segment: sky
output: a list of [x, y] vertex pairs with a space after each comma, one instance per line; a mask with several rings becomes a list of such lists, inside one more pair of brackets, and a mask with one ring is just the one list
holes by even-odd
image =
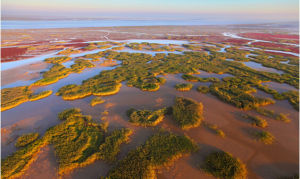
[[2, 17], [19, 17], [42, 18], [125, 18], [163, 18], [167, 19], [204, 18], [222, 18], [262, 20], [298, 21], [299, 8], [299, 4], [298, 0], [2, 0], [1, 3]]

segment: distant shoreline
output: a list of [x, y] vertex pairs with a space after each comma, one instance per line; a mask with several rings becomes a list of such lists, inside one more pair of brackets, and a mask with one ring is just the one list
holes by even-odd
[[212, 20], [214, 21], [193, 19], [189, 20], [138, 20], [134, 19], [124, 20], [107, 19], [95, 20], [72, 19], [68, 20], [45, 20], [38, 19], [34, 20], [2, 20], [1, 25], [2, 30], [10, 29], [8, 30], [23, 29], [47, 29], [70, 28], [86, 28], [109, 27], [125, 27], [158, 26], [229, 26], [236, 25], [240, 26], [247, 25], [274, 25], [274, 24], [291, 26], [294, 28], [298, 27], [298, 22], [248, 22], [232, 21]]

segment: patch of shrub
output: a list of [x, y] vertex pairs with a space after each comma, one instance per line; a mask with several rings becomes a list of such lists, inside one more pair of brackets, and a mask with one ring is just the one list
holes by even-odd
[[199, 103], [191, 99], [184, 98], [180, 97], [176, 97], [175, 103], [172, 108], [172, 112], [174, 120], [177, 122], [180, 127], [184, 129], [188, 129], [192, 127], [196, 127], [200, 125], [200, 124], [203, 119], [203, 107], [202, 103]]
[[230, 154], [222, 151], [223, 152], [214, 152], [210, 154], [210, 155], [206, 157], [205, 162], [204, 170], [209, 173], [218, 178], [231, 179], [246, 179], [247, 177], [247, 171], [245, 165], [238, 159], [234, 157]]

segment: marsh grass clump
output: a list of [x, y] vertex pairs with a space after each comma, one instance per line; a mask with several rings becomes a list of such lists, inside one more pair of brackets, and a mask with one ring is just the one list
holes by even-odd
[[209, 92], [209, 87], [205, 86], [198, 86], [197, 89], [197, 91], [202, 93], [205, 94]]
[[127, 86], [131, 87], [133, 86], [138, 88], [144, 91], [149, 91], [151, 92], [159, 90], [160, 86], [166, 82], [166, 79], [165, 79], [161, 77], [137, 77], [139, 78], [134, 78], [130, 79], [127, 83]]
[[72, 116], [82, 115], [81, 114], [81, 110], [78, 108], [69, 108], [71, 109], [67, 109], [63, 111], [58, 114], [58, 118], [61, 120], [65, 120]]
[[30, 134], [25, 134], [19, 137], [16, 142], [15, 145], [17, 147], [24, 147], [38, 139], [39, 135], [38, 133], [28, 133]]
[[47, 71], [43, 73], [43, 78], [39, 80], [32, 84], [34, 86], [42, 86], [51, 84], [55, 83], [61, 79], [67, 77], [69, 74], [74, 73], [79, 73], [83, 71], [84, 69], [89, 68], [95, 67], [95, 65], [88, 60], [80, 59], [76, 59], [78, 60], [75, 60], [73, 65], [71, 65], [71, 68], [67, 68], [63, 65], [58, 63], [54, 65]]
[[25, 102], [28, 101], [29, 97], [32, 93], [28, 86], [22, 86], [21, 87], [7, 88], [2, 89], [1, 92], [1, 111], [7, 110], [17, 106], [20, 104]]
[[188, 83], [179, 83], [181, 84], [177, 84], [175, 85], [175, 89], [179, 91], [190, 91], [192, 89], [193, 85], [194, 84]]
[[111, 134], [107, 133], [107, 124], [104, 123], [100, 124], [93, 122], [92, 118], [81, 113], [79, 109], [67, 109], [59, 114], [59, 118], [63, 121], [61, 123], [48, 129], [42, 138], [38, 139], [38, 134], [30, 134], [22, 136], [18, 139], [17, 145], [22, 147], [14, 153], [3, 160], [2, 161], [1, 170], [2, 178], [11, 178], [21, 176], [24, 172], [35, 159], [41, 148], [46, 145], [50, 145], [54, 146], [56, 156], [59, 164], [58, 171], [60, 175], [68, 173], [76, 168], [85, 166], [95, 161], [101, 159], [109, 162], [113, 161], [118, 153], [119, 153], [121, 144], [129, 141], [129, 137], [133, 132], [129, 129], [119, 129], [112, 132]]
[[287, 123], [291, 121], [290, 120], [286, 114], [280, 113], [278, 114], [271, 110], [266, 109], [264, 108], [260, 108], [256, 107], [255, 109], [258, 113], [267, 117], [269, 117], [279, 121], [282, 121]]
[[275, 103], [276, 102], [271, 99], [267, 98], [260, 98], [254, 97], [254, 96], [250, 94], [257, 91], [255, 89], [251, 87], [251, 83], [256, 83], [254, 82], [248, 81], [248, 79], [243, 78], [229, 77], [225, 77], [227, 78], [223, 78], [223, 81], [219, 83], [213, 83], [210, 87], [210, 92], [214, 95], [218, 97], [220, 99], [226, 102], [230, 103], [239, 108], [246, 110], [257, 108], [257, 107]]
[[120, 145], [123, 143], [128, 143], [129, 141], [129, 136], [133, 134], [133, 131], [129, 129], [125, 128], [121, 128], [123, 129], [116, 130], [111, 133], [107, 138], [106, 136], [104, 143], [99, 146], [99, 155], [101, 159], [112, 162], [113, 161], [117, 160], [116, 159], [117, 154], [120, 152]]
[[136, 125], [145, 126], [143, 127], [150, 126], [155, 126], [163, 120], [166, 110], [166, 108], [165, 108], [154, 111], [148, 110], [141, 110], [129, 109], [131, 110], [127, 111], [127, 114], [131, 120], [128, 121]]
[[[231, 104], [241, 109], [248, 110], [274, 103], [276, 102], [269, 98], [260, 98], [250, 94], [255, 92], [259, 85], [263, 82], [271, 81], [289, 84], [297, 88], [299, 85], [298, 75], [299, 69], [295, 66], [287, 67], [285, 64], [279, 68], [285, 68], [287, 73], [281, 75], [274, 73], [259, 71], [246, 66], [236, 61], [226, 61], [225, 59], [229, 58], [242, 61], [248, 59], [243, 56], [249, 52], [238, 49], [228, 49], [229, 51], [225, 53], [211, 51], [211, 56], [204, 52], [197, 52], [187, 51], [182, 54], [176, 54], [170, 53], [166, 55], [159, 54], [154, 56], [143, 53], [137, 53], [119, 52], [111, 50], [107, 50], [94, 54], [85, 55], [86, 58], [95, 58], [112, 59], [120, 62], [120, 65], [111, 70], [105, 70], [93, 77], [83, 81], [84, 82], [75, 89], [74, 97], [72, 94], [65, 95], [63, 91], [61, 95], [65, 99], [69, 100], [76, 99], [90, 95], [100, 86], [106, 83], [111, 82], [119, 83], [124, 82], [130, 87], [135, 87], [145, 91], [157, 91], [162, 84], [157, 76], [168, 74], [176, 74], [183, 73], [182, 77], [187, 80], [198, 82], [212, 82], [209, 90], [212, 95], [216, 96], [221, 100]], [[227, 73], [235, 77], [226, 77], [221, 80], [214, 77], [202, 78], [191, 75], [199, 72], [200, 69], [209, 73], [223, 74]], [[276, 95], [277, 99], [288, 99], [294, 106], [298, 106], [298, 95], [296, 91], [294, 92]], [[142, 43], [133, 43], [127, 45], [143, 49], [156, 46], [163, 46], [158, 44]], [[275, 63], [278, 65], [278, 59]], [[261, 58], [266, 61], [270, 60]]]
[[155, 170], [162, 166], [170, 165], [173, 161], [179, 158], [184, 154], [188, 154], [197, 150], [198, 149], [197, 145], [186, 136], [178, 136], [171, 133], [166, 132], [166, 133], [161, 132], [161, 133], [156, 134], [149, 138], [144, 145], [138, 147], [134, 150], [130, 151], [126, 157], [118, 162], [116, 166], [108, 172], [108, 178], [156, 178], [156, 174]]
[[122, 50], [126, 47], [122, 46], [118, 46], [120, 47], [113, 47], [112, 50]]
[[248, 115], [245, 117], [249, 119], [252, 121], [252, 125], [259, 127], [260, 127], [264, 128], [268, 126], [268, 124], [266, 120], [258, 116], [254, 116]]
[[62, 55], [68, 55], [78, 53], [80, 53], [80, 50], [72, 49], [73, 48], [70, 48], [66, 49], [62, 51], [61, 51], [57, 54]]
[[187, 81], [194, 82], [219, 82], [221, 81], [217, 78], [213, 77], [204, 78], [198, 77], [188, 74], [184, 74], [183, 76], [182, 74], [182, 78]]
[[50, 96], [52, 94], [52, 90], [46, 90], [48, 91], [44, 91], [40, 93], [31, 95], [29, 98], [29, 101], [34, 101]]
[[34, 83], [32, 85], [39, 86], [47, 85], [55, 83], [59, 80], [66, 77], [71, 73], [71, 69], [67, 68], [64, 66], [60, 64], [55, 64], [47, 71], [43, 73], [43, 78], [39, 80]]
[[287, 115], [283, 114], [284, 113], [279, 113], [276, 117], [275, 119], [280, 121], [287, 122], [287, 123], [291, 121], [290, 120]]
[[80, 73], [81, 72], [86, 68], [91, 68], [96, 66], [88, 60], [80, 59], [76, 59], [78, 60], [75, 60], [73, 65], [71, 65], [71, 70], [76, 73]]
[[266, 131], [258, 131], [260, 132], [256, 132], [255, 135], [255, 136], [257, 139], [258, 140], [264, 143], [265, 144], [272, 144], [274, 142], [275, 138], [272, 134]]
[[205, 162], [203, 169], [207, 172], [218, 178], [231, 179], [246, 179], [247, 177], [247, 170], [245, 166], [239, 159], [234, 157], [230, 154], [222, 151], [223, 152], [214, 152], [210, 154], [206, 157]]
[[219, 136], [223, 138], [226, 136], [223, 130], [219, 129], [220, 128], [216, 125], [205, 122], [204, 121], [204, 125], [209, 129]]
[[188, 129], [192, 127], [196, 127], [200, 125], [200, 124], [203, 119], [203, 107], [202, 103], [199, 103], [191, 99], [179, 97], [176, 97], [175, 103], [172, 108], [172, 112], [174, 120], [177, 122], [180, 127], [184, 129]]
[[101, 104], [105, 102], [105, 100], [100, 97], [95, 97], [97, 98], [93, 98], [90, 103], [90, 104], [92, 107], [98, 104]]
[[35, 161], [36, 157], [35, 157], [39, 152], [42, 147], [46, 145], [43, 139], [36, 139], [36, 140], [21, 148], [11, 155], [10, 155], [1, 161], [1, 178], [14, 178], [22, 176], [24, 173], [32, 163], [33, 162]]
[[33, 101], [41, 99], [49, 96], [52, 92], [51, 90], [40, 92], [42, 93], [37, 94], [33, 94], [33, 92], [30, 88], [29, 86], [19, 86], [21, 87], [6, 88], [2, 89], [1, 92], [1, 111], [4, 111], [15, 107], [25, 102], [29, 101]]
[[60, 64], [64, 62], [66, 62], [72, 59], [71, 57], [66, 56], [62, 56], [60, 57], [56, 57], [46, 58], [44, 61], [48, 63], [56, 64]]

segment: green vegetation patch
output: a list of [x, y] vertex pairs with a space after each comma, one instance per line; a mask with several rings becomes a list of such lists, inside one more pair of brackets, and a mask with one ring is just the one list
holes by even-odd
[[179, 91], [190, 91], [192, 89], [193, 85], [194, 84], [188, 83], [179, 83], [181, 84], [177, 84], [175, 85], [175, 89]]
[[255, 109], [258, 113], [267, 117], [269, 117], [279, 121], [282, 121], [287, 123], [291, 121], [290, 120], [286, 114], [280, 113], [278, 114], [271, 110], [266, 109], [264, 108], [260, 108], [256, 107]]
[[257, 139], [258, 140], [264, 143], [265, 144], [272, 144], [274, 142], [275, 138], [270, 132], [264, 131], [258, 131], [260, 132], [256, 132], [255, 135], [255, 136]]
[[6, 179], [4, 178], [9, 178], [20, 177], [27, 170], [30, 165], [36, 158], [35, 156], [39, 153], [40, 149], [45, 145], [45, 143], [43, 139], [37, 139], [31, 143], [21, 148], [11, 155], [7, 157], [1, 161], [1, 178]]
[[107, 128], [107, 124], [100, 124], [93, 122], [90, 116], [86, 116], [81, 114], [80, 110], [75, 108], [76, 109], [68, 109], [60, 113], [59, 117], [62, 121], [61, 123], [53, 127], [49, 128], [45, 134], [41, 139], [37, 139], [36, 134], [29, 134], [18, 139], [20, 146], [24, 146], [2, 161], [1, 169], [3, 178], [7, 178], [21, 176], [22, 174], [34, 160], [41, 147], [51, 144], [54, 146], [55, 154], [58, 159], [59, 167], [59, 174], [64, 174], [69, 172], [78, 167], [82, 167], [100, 159], [112, 162], [120, 150], [120, 146], [121, 144], [129, 141], [129, 137], [132, 133], [132, 131], [124, 128], [116, 130], [109, 134], [106, 132]]
[[[67, 173], [75, 168], [81, 167], [91, 163], [98, 159], [113, 159], [119, 151], [120, 144], [129, 140], [128, 137], [131, 133], [131, 130], [126, 130], [116, 131], [110, 136], [105, 138], [105, 132], [102, 128], [102, 125], [93, 122], [90, 116], [86, 116], [78, 114], [76, 110], [72, 113], [68, 110], [68, 115], [67, 119], [60, 124], [48, 130], [45, 136], [46, 140], [54, 146], [56, 155], [59, 160], [59, 174]], [[62, 116], [67, 116], [65, 112], [62, 112], [65, 114]]]
[[205, 126], [219, 136], [223, 138], [226, 136], [223, 130], [219, 129], [219, 127], [217, 125], [211, 124], [207, 122], [204, 121], [204, 126]]
[[249, 119], [252, 121], [252, 125], [259, 127], [260, 127], [264, 128], [268, 126], [268, 124], [266, 120], [258, 116], [254, 116], [248, 115], [245, 117]]
[[204, 170], [209, 173], [218, 178], [231, 179], [246, 179], [247, 177], [247, 171], [245, 165], [238, 159], [234, 157], [230, 154], [222, 151], [223, 152], [215, 152], [206, 157], [205, 161]]
[[95, 97], [97, 98], [93, 98], [90, 103], [90, 104], [92, 107], [98, 104], [101, 104], [105, 102], [105, 100], [100, 97]]
[[[187, 80], [201, 82], [213, 82], [210, 86], [210, 92], [222, 100], [242, 109], [253, 109], [256, 107], [274, 103], [273, 100], [266, 98], [259, 98], [252, 95], [251, 93], [256, 91], [255, 87], [262, 82], [271, 81], [289, 84], [298, 87], [299, 81], [298, 83], [297, 74], [281, 75], [274, 73], [259, 71], [255, 70], [235, 61], [226, 61], [227, 56], [233, 57], [234, 56], [245, 55], [247, 53], [236, 49], [227, 53], [215, 52], [211, 52], [211, 56], [204, 52], [189, 52], [187, 51], [182, 54], [175, 54], [171, 53], [167, 54], [157, 54], [153, 56], [149, 54], [141, 53], [115, 52], [117, 51], [107, 50], [100, 53], [86, 55], [87, 58], [98, 58], [113, 59], [121, 62], [121, 65], [111, 70], [103, 71], [99, 74], [83, 82], [78, 88], [79, 91], [84, 93], [87, 92], [91, 94], [93, 90], [109, 82], [113, 82], [118, 83], [126, 81], [126, 84], [131, 87], [136, 87], [142, 90], [149, 91], [157, 91], [162, 84], [157, 76], [160, 75], [184, 73], [183, 78]], [[223, 74], [226, 73], [236, 77], [227, 77], [220, 80], [214, 77], [202, 78], [190, 75], [199, 72], [200, 69], [209, 73]], [[143, 44], [135, 44], [143, 48], [154, 44], [141, 43]], [[81, 97], [85, 97], [85, 95], [80, 95]], [[74, 97], [78, 94], [74, 93]], [[61, 96], [64, 96], [63, 91]]]
[[33, 84], [33, 85], [38, 86], [40, 86], [52, 84], [58, 81], [63, 78], [67, 77], [71, 72], [71, 69], [67, 68], [64, 66], [60, 64], [55, 64], [49, 70], [44, 73], [43, 74], [43, 78], [39, 80], [34, 83]]
[[269, 88], [266, 86], [260, 84], [256, 86], [258, 87], [257, 88], [267, 93], [272, 94], [274, 98], [278, 100], [282, 100], [287, 99], [293, 107], [297, 110], [299, 110], [299, 95], [298, 91], [289, 91], [281, 93], [281, 94], [276, 91], [276, 90]]
[[187, 81], [194, 82], [219, 82], [220, 80], [218, 78], [212, 77], [205, 78], [197, 77], [189, 74], [186, 74], [182, 75], [182, 78]]
[[80, 73], [81, 72], [86, 68], [92, 68], [96, 66], [88, 60], [80, 59], [76, 59], [78, 60], [75, 60], [73, 65], [71, 65], [71, 70], [76, 73]]
[[42, 92], [38, 94], [33, 94], [33, 93], [28, 86], [20, 86], [22, 87], [5, 88], [1, 90], [1, 111], [4, 111], [15, 107], [25, 102], [29, 101], [33, 101], [44, 98], [50, 95], [51, 95], [52, 91], [51, 90]]
[[65, 100], [73, 100], [83, 98], [87, 96], [94, 95], [99, 96], [103, 96], [112, 95], [118, 93], [122, 85], [121, 83], [118, 83], [110, 81], [109, 82], [99, 83], [101, 84], [96, 84], [92, 86], [82, 85], [68, 85], [61, 88], [59, 90], [56, 94], [56, 95], [63, 96], [61, 97]]
[[72, 116], [81, 116], [81, 110], [78, 108], [69, 108], [71, 109], [67, 109], [63, 111], [58, 114], [58, 118], [61, 120], [65, 120]]
[[241, 108], [247, 110], [252, 109], [257, 107], [275, 103], [272, 99], [266, 98], [257, 98], [250, 94], [250, 93], [255, 92], [257, 91], [255, 89], [251, 87], [251, 83], [255, 83], [250, 81], [248, 81], [244, 78], [228, 77], [224, 78], [223, 77], [223, 81], [219, 83], [213, 83], [210, 87], [210, 92], [215, 95], [220, 99], [227, 102], [232, 104], [239, 108]]
[[198, 92], [203, 93], [205, 94], [209, 92], [209, 87], [205, 86], [198, 86], [197, 89]]
[[145, 144], [130, 152], [123, 160], [119, 161], [115, 167], [110, 171], [109, 170], [108, 178], [155, 178], [156, 176], [155, 170], [160, 167], [164, 166], [179, 158], [184, 154], [188, 154], [197, 150], [197, 147], [195, 143], [185, 136], [179, 136], [169, 133], [159, 133], [154, 135], [147, 140]]
[[184, 98], [180, 97], [177, 97], [174, 105], [172, 108], [173, 117], [180, 127], [184, 129], [188, 129], [192, 127], [196, 127], [200, 125], [200, 124], [203, 119], [203, 107], [202, 103], [199, 103], [191, 99]]
[[52, 94], [52, 90], [46, 90], [48, 91], [44, 91], [40, 93], [31, 95], [29, 98], [29, 101], [34, 101], [50, 96]]
[[39, 135], [38, 133], [28, 133], [30, 134], [25, 134], [21, 136], [18, 138], [16, 143], [15, 144], [16, 147], [23, 147], [33, 142], [38, 139]]
[[46, 58], [44, 61], [48, 63], [56, 64], [60, 64], [64, 62], [66, 62], [72, 59], [71, 57], [66, 56], [62, 56], [60, 57], [56, 57]]
[[136, 125], [145, 126], [143, 127], [150, 126], [155, 126], [163, 120], [166, 110], [166, 108], [165, 108], [154, 111], [148, 110], [140, 110], [130, 109], [127, 113], [130, 118], [130, 122]]
[[66, 49], [62, 51], [61, 51], [57, 54], [62, 55], [68, 55], [78, 53], [80, 53], [80, 50], [72, 49], [73, 48], [70, 48]]

